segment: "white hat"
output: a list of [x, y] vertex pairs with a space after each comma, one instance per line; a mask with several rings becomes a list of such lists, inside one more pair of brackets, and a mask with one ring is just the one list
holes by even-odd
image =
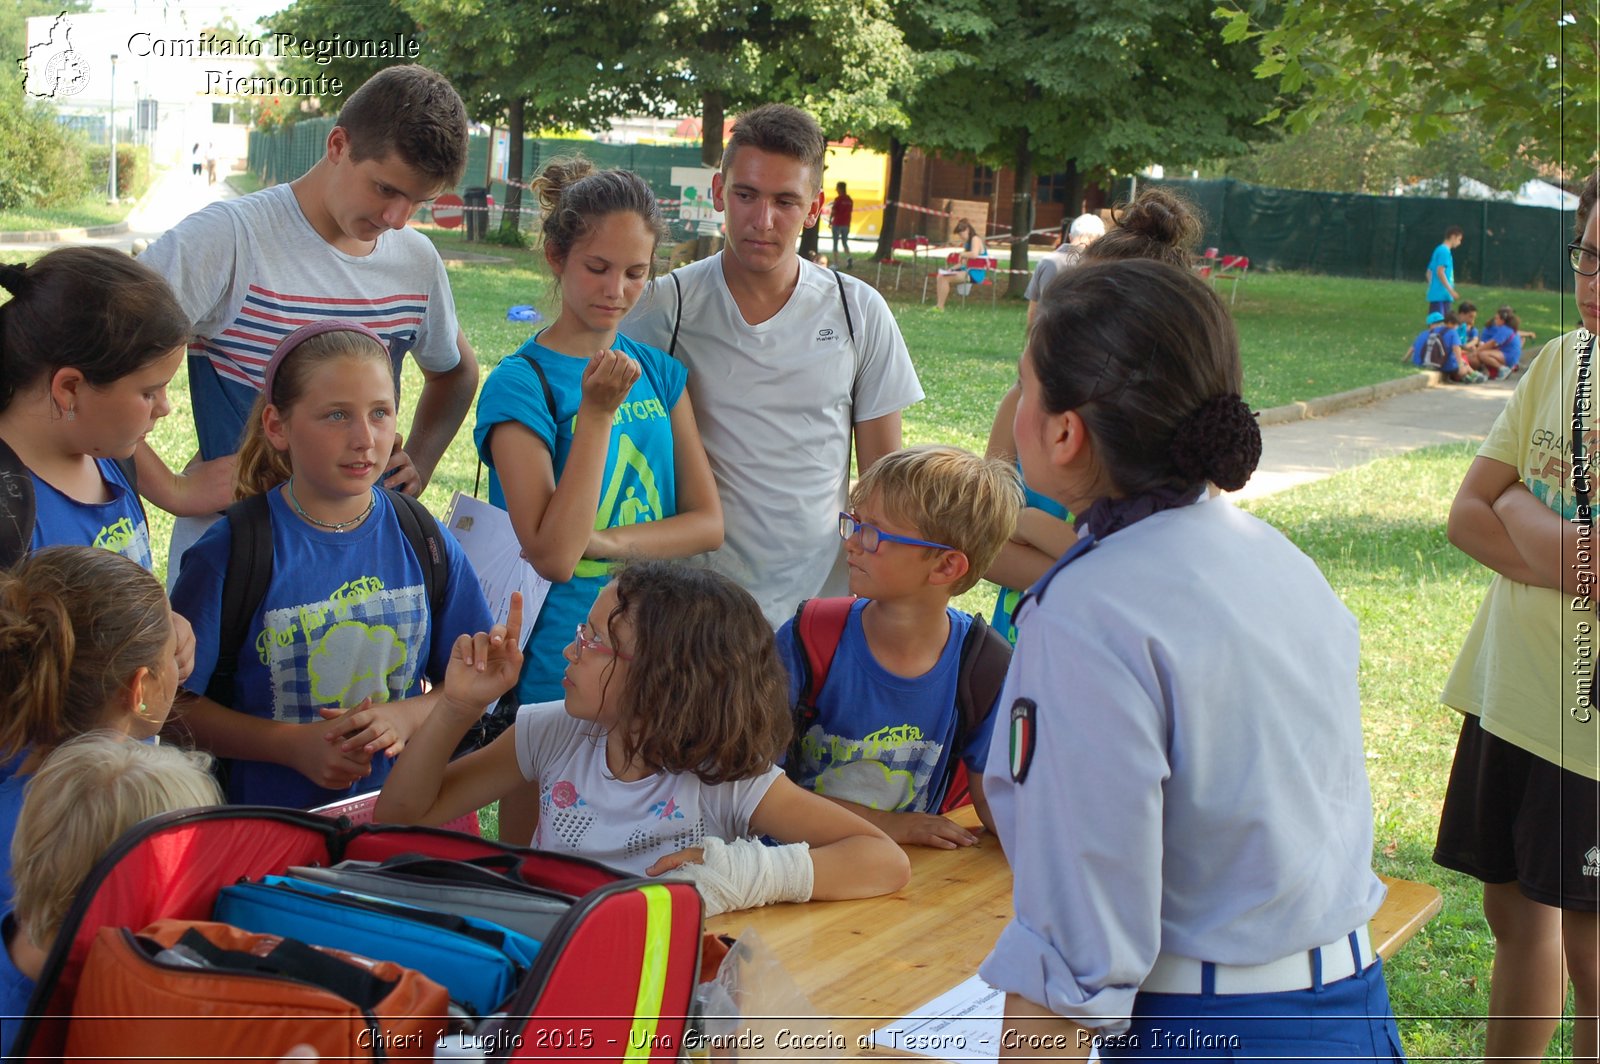
[[1099, 215], [1091, 213], [1084, 213], [1073, 221], [1069, 230], [1069, 239], [1085, 236], [1099, 237], [1105, 234], [1105, 226]]

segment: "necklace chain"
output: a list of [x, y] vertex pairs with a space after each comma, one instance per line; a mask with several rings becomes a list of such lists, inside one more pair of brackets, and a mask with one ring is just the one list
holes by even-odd
[[330, 522], [319, 519], [305, 511], [295, 495], [293, 487], [294, 479], [291, 475], [286, 485], [286, 493], [295, 511], [301, 518], [318, 527], [338, 533], [344, 532], [362, 523], [372, 512], [375, 502], [375, 496], [369, 493], [367, 507], [357, 516], [344, 522]]

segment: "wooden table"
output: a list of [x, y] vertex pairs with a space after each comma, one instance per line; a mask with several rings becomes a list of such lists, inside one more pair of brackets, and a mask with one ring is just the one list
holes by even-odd
[[[821, 1016], [831, 1017], [825, 1026], [854, 1053], [858, 1036], [896, 1020], [972, 976], [1013, 914], [1010, 869], [996, 840], [982, 834], [979, 846], [954, 850], [908, 847], [913, 871], [910, 885], [895, 894], [864, 900], [775, 906], [713, 917], [706, 922], [708, 930], [737, 937], [754, 928]], [[1381, 956], [1389, 958], [1441, 908], [1440, 893], [1429, 885], [1384, 877], [1390, 892], [1369, 928]], [[951, 817], [969, 828], [976, 826], [976, 816], [968, 806]]]

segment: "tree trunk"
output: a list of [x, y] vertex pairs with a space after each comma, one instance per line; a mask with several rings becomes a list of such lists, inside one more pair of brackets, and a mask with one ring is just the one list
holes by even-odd
[[723, 128], [725, 120], [725, 102], [721, 92], [711, 89], [702, 95], [702, 144], [701, 157], [703, 166], [713, 168], [720, 167], [723, 150]]
[[[725, 100], [718, 90], [709, 90], [702, 95], [702, 135], [701, 158], [703, 166], [714, 169], [720, 167], [723, 150], [723, 128], [725, 117]], [[696, 237], [695, 259], [699, 260], [709, 257], [718, 247], [718, 236], [702, 233]]]
[[906, 146], [897, 136], [891, 136], [889, 144], [889, 165], [887, 185], [879, 241], [873, 258], [881, 261], [893, 259], [893, 248], [898, 220], [898, 203], [900, 199]]
[[[1028, 271], [1028, 235], [1032, 227], [1034, 188], [1033, 158], [1028, 133], [1024, 130], [1017, 134], [1011, 221], [1012, 231], [1010, 269], [1016, 271]], [[1027, 273], [1008, 274], [1007, 294], [1015, 287], [1019, 292], [1026, 285]]]
[[520, 98], [511, 100], [508, 117], [508, 159], [506, 193], [506, 201], [503, 208], [500, 230], [502, 234], [514, 234], [518, 231], [524, 179], [524, 101]]
[[1070, 227], [1070, 222], [1083, 212], [1084, 192], [1084, 182], [1082, 173], [1077, 166], [1075, 159], [1068, 159], [1064, 166], [1065, 187], [1063, 197], [1063, 223]]

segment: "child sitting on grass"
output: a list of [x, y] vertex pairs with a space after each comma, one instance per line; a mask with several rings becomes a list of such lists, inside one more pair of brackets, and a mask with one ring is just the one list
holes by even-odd
[[[60, 746], [51, 754], [28, 785], [10, 850], [17, 893], [0, 922], [5, 949], [0, 951], [0, 1017], [23, 1016], [56, 936], [81, 886], [110, 845], [136, 823], [163, 812], [219, 804], [220, 797], [205, 755], [135, 741], [116, 731], [89, 732]], [[9, 1059], [18, 1022], [0, 1022], [0, 1054]]]
[[[1419, 367], [1438, 370], [1446, 380], [1459, 383], [1480, 383], [1488, 378], [1485, 374], [1475, 371], [1461, 349], [1457, 329], [1459, 318], [1454, 310], [1442, 312], [1434, 311], [1428, 314], [1424, 330], [1416, 337], [1411, 348], [1410, 361]], [[1430, 344], [1431, 338], [1437, 338], [1438, 344]]]
[[[962, 648], [970, 626], [982, 621], [950, 606], [950, 600], [975, 585], [1012, 533], [1023, 498], [1018, 477], [1011, 465], [950, 447], [926, 445], [893, 452], [869, 467], [851, 490], [852, 513], [839, 515], [852, 593], [860, 597], [849, 609], [826, 679], [798, 720], [787, 769], [796, 781], [870, 821], [898, 842], [948, 848], [975, 844], [975, 835], [939, 814], [958, 761], [966, 763], [971, 796], [983, 823], [989, 824], [979, 773], [988, 749], [993, 700], [977, 727], [964, 727], [957, 705]], [[806, 653], [797, 636], [805, 618], [803, 612], [780, 629], [776, 641], [789, 669], [791, 699], [798, 704], [805, 692]], [[984, 633], [1010, 658], [1004, 638], [992, 631]]]

